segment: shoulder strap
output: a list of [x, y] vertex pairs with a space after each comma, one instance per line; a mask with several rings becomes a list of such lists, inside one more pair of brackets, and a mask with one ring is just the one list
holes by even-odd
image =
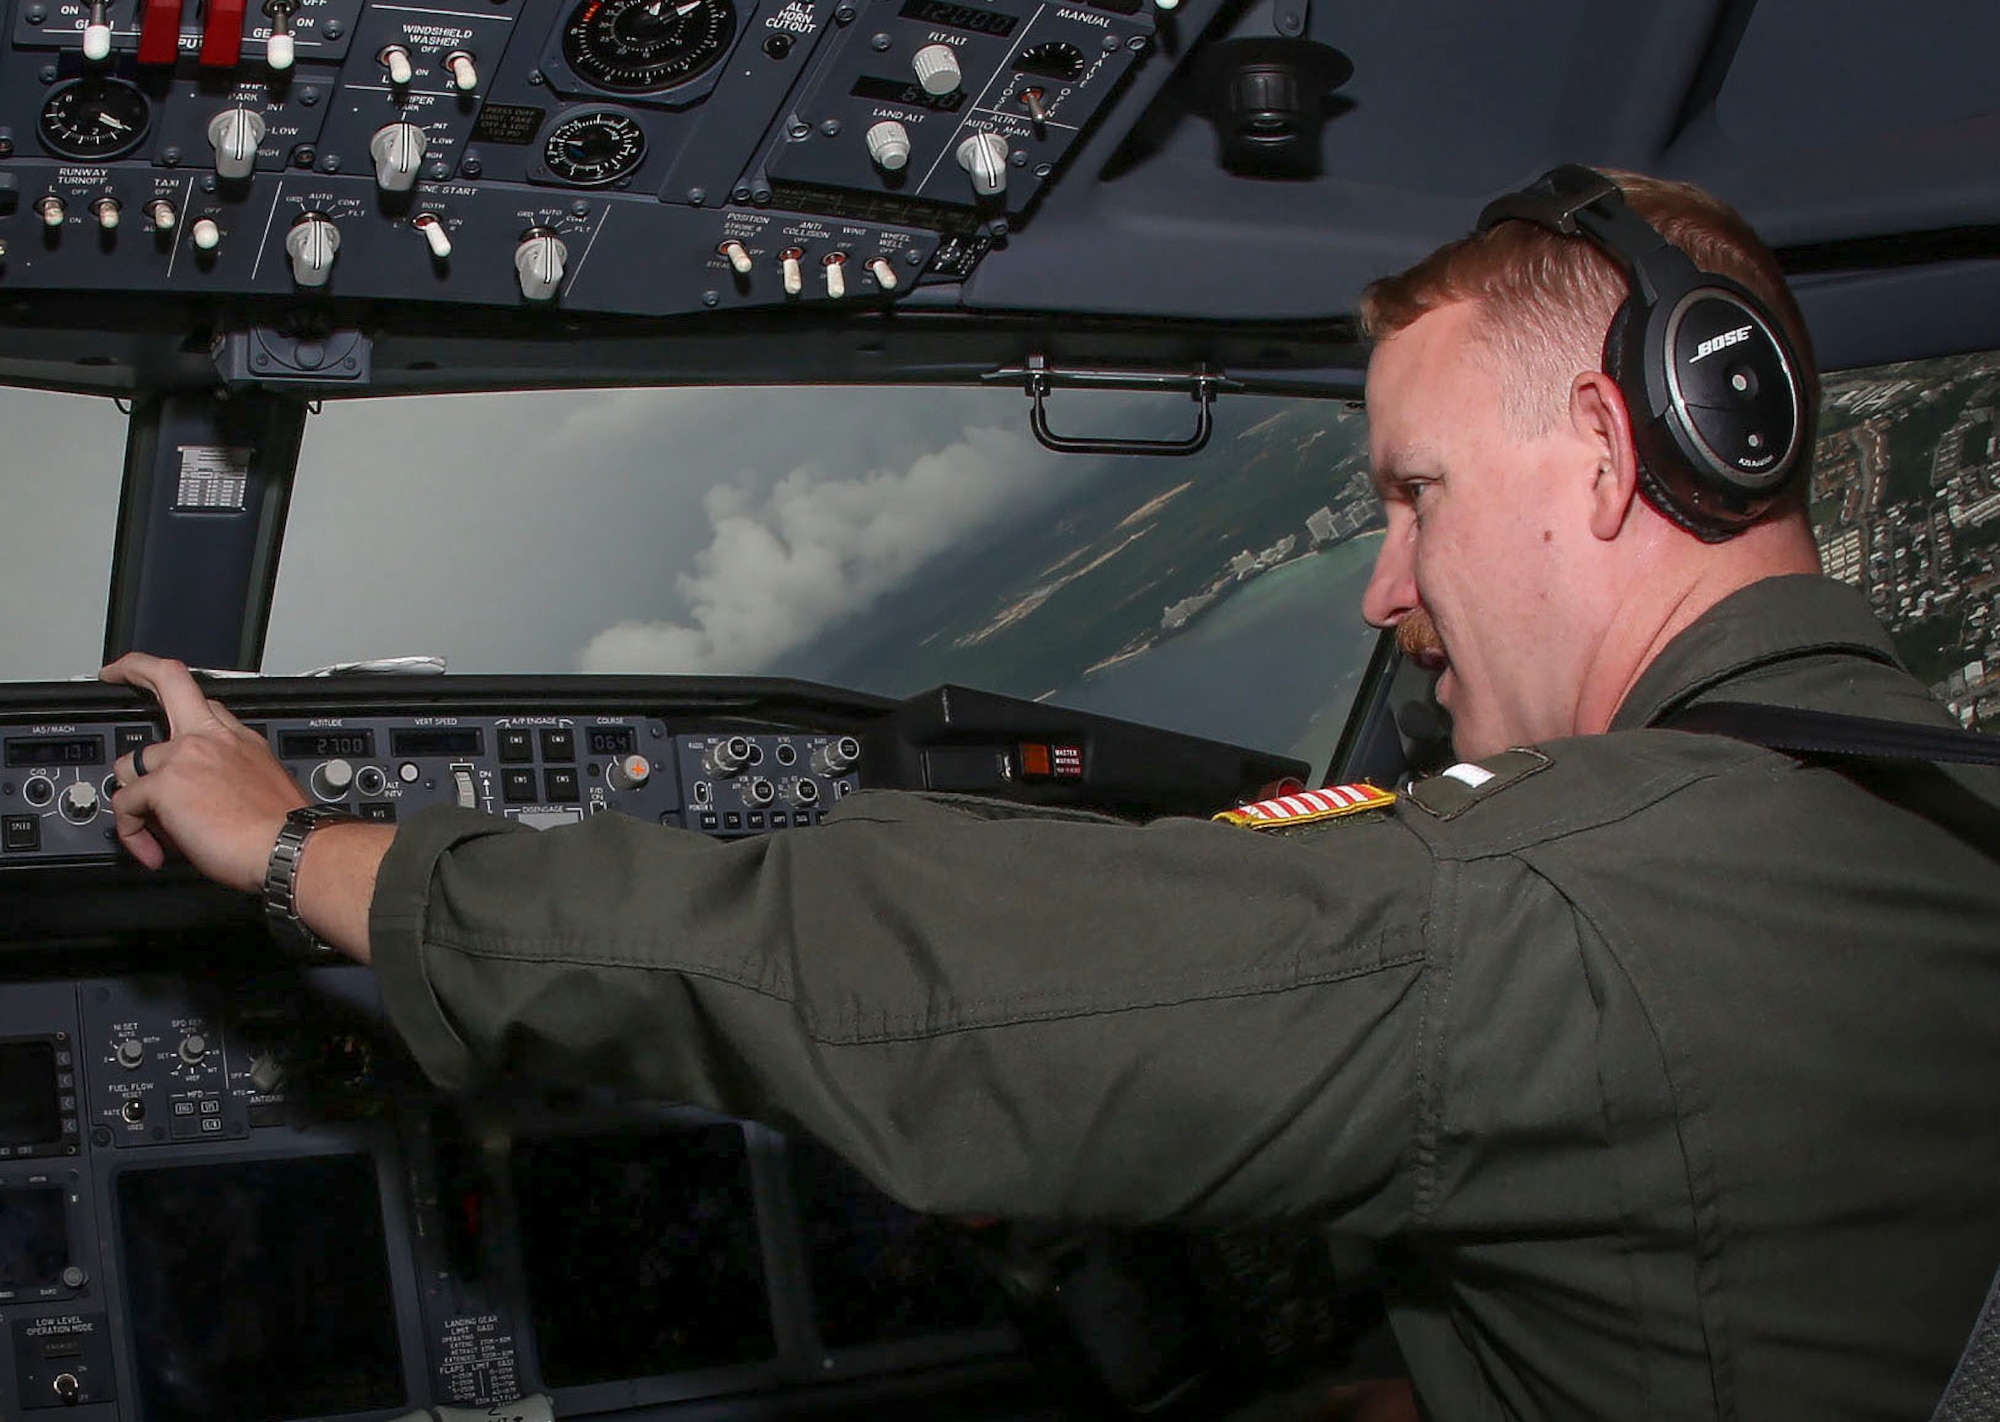
[[1667, 729], [1729, 736], [1792, 754], [1975, 764], [2000, 766], [2000, 736], [1958, 729], [1806, 709], [1737, 702], [1718, 702], [1693, 705], [1656, 723]]

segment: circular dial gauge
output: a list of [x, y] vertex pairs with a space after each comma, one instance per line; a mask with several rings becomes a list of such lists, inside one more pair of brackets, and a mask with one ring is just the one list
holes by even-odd
[[148, 99], [134, 86], [125, 80], [95, 76], [72, 80], [55, 87], [44, 104], [38, 124], [38, 135], [44, 147], [56, 156], [77, 160], [106, 160], [120, 157], [138, 146], [150, 131], [151, 115]]
[[576, 74], [598, 87], [621, 93], [648, 93], [668, 89], [702, 73], [722, 57], [734, 34], [737, 16], [729, 0], [586, 0], [572, 13], [562, 32], [563, 55]]
[[580, 186], [596, 186], [613, 182], [637, 169], [645, 155], [645, 135], [637, 122], [627, 115], [607, 110], [574, 113], [558, 122], [544, 143], [543, 159], [550, 172], [563, 181]]
[[1015, 62], [1015, 68], [1021, 72], [1066, 82], [1074, 82], [1084, 74], [1086, 61], [1082, 51], [1073, 45], [1062, 41], [1048, 41], [1033, 46], [1020, 53]]

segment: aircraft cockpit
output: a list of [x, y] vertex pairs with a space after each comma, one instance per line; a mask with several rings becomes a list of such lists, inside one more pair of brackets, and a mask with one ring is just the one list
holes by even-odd
[[1911, 667], [1968, 728], [2000, 725], [2000, 127], [1990, 72], [2000, 13], [1985, 1], [1697, 0], [1687, 3], [1251, 0], [4, 0], [0, 8], [0, 1376], [0, 1413], [106, 1422], [384, 1422], [415, 1417], [1308, 1417], [1315, 1386], [1380, 1344], [1377, 1260], [1311, 1235], [1031, 1229], [909, 1212], [813, 1142], [764, 1125], [557, 1081], [446, 1095], [399, 1053], [366, 968], [275, 951], [257, 906], [177, 868], [142, 872], [109, 831], [112, 764], [165, 733], [156, 707], [94, 673], [133, 648], [185, 660], [318, 800], [385, 823], [451, 803], [547, 829], [618, 814], [722, 838], [807, 833], [857, 790], [920, 788], [1154, 819], [1351, 781], [1391, 785], [1449, 750], [1424, 674], [1356, 612], [1384, 523], [1369, 475], [1360, 290], [1470, 227], [1482, 204], [1566, 160], [1687, 177], [1735, 204], [1781, 256], [1826, 372], [1810, 498], [1826, 571], [1865, 590]]

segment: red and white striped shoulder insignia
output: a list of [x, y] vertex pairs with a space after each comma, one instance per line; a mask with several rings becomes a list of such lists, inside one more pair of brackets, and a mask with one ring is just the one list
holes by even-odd
[[1213, 819], [1257, 829], [1286, 828], [1386, 808], [1396, 802], [1397, 795], [1364, 782], [1296, 792], [1219, 813]]

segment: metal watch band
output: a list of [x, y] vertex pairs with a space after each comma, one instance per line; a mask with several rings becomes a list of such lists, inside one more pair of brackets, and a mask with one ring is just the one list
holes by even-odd
[[297, 869], [306, 840], [314, 830], [327, 823], [352, 820], [356, 817], [338, 806], [314, 805], [291, 810], [278, 834], [268, 859], [263, 889], [264, 911], [274, 933], [286, 946], [321, 947], [296, 913], [296, 883]]

